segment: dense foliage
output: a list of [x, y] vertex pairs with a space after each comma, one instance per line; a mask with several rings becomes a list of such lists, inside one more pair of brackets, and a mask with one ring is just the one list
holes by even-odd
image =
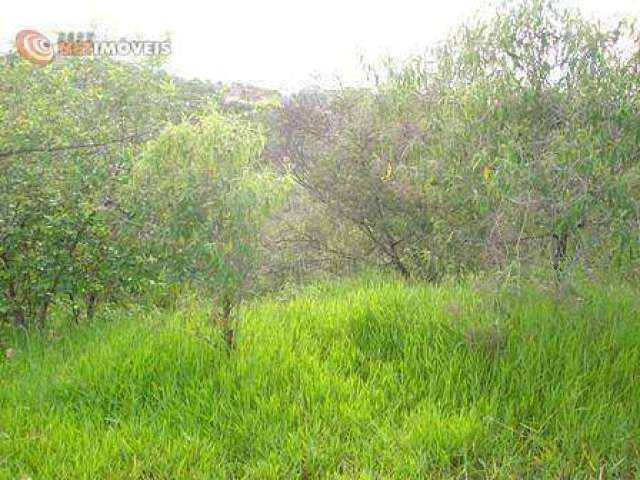
[[251, 227], [263, 216], [266, 206], [262, 193], [271, 181], [267, 173], [251, 175], [247, 171], [262, 149], [262, 136], [258, 128], [243, 121], [221, 116], [199, 88], [195, 101], [190, 94], [195, 87], [187, 82], [176, 82], [156, 63], [125, 64], [106, 60], [70, 59], [41, 68], [9, 56], [0, 72], [0, 102], [3, 127], [0, 137], [0, 161], [3, 169], [0, 179], [0, 315], [18, 326], [45, 325], [53, 304], [66, 308], [77, 321], [83, 316], [91, 319], [99, 300], [115, 300], [148, 289], [149, 285], [193, 280], [188, 271], [206, 283], [207, 291], [221, 289], [220, 299], [236, 295], [237, 286], [249, 270]]
[[469, 22], [425, 55], [405, 62], [390, 61], [371, 71], [377, 82], [370, 88], [308, 89], [278, 101], [236, 84], [229, 99], [218, 85], [174, 79], [163, 70], [161, 61], [135, 63], [96, 59], [64, 59], [40, 68], [8, 55], [0, 72], [0, 114], [5, 127], [0, 134], [0, 317], [16, 325], [45, 324], [53, 306], [69, 310], [75, 319], [92, 316], [98, 302], [191, 286], [206, 294], [225, 318], [244, 295], [323, 273], [346, 274], [361, 268], [391, 268], [405, 277], [436, 282], [448, 275], [484, 271], [521, 275], [536, 269], [559, 283], [577, 269], [593, 275], [610, 270], [637, 276], [640, 235], [640, 62], [638, 29], [631, 18], [610, 26], [589, 20], [548, 0], [507, 2], [494, 16]]
[[170, 127], [145, 146], [131, 172], [130, 203], [137, 205], [133, 230], [143, 242], [148, 253], [147, 264], [159, 264], [167, 282], [173, 284], [185, 283], [215, 297], [224, 316], [228, 316], [245, 289], [253, 282], [259, 227], [265, 216], [281, 195], [284, 184], [273, 176], [268, 169], [251, 168], [263, 149], [263, 137], [255, 125], [240, 119], [229, 119], [215, 112], [197, 120], [195, 124], [187, 122]]
[[38, 67], [11, 53], [0, 61], [0, 478], [640, 478], [639, 304], [637, 282], [640, 277], [640, 32], [633, 18], [610, 24], [590, 20], [549, 0], [512, 0], [492, 16], [471, 20], [426, 54], [404, 61], [391, 59], [368, 69], [373, 80], [368, 88], [308, 89], [289, 96], [240, 84], [227, 86], [171, 77], [160, 59], [139, 62], [97, 58], [62, 58]]
[[87, 315], [90, 316], [96, 297], [104, 290], [114, 293], [123, 283], [130, 280], [129, 272], [135, 268], [116, 235], [114, 223], [120, 215], [114, 194], [123, 180], [127, 167], [125, 160], [127, 149], [134, 148], [159, 129], [160, 122], [169, 115], [171, 102], [168, 77], [152, 65], [135, 67], [110, 62], [70, 61], [41, 68], [8, 56], [1, 70], [0, 89], [3, 129], [0, 135], [2, 171], [0, 181], [1, 283], [0, 309], [13, 317], [16, 325], [23, 326], [33, 321], [44, 324], [51, 304], [58, 298], [68, 297], [73, 306], [79, 307], [80, 296], [86, 296]]
[[[301, 207], [294, 210], [294, 217], [310, 212], [317, 221], [300, 222], [291, 241], [363, 264], [384, 263], [406, 276], [433, 279], [450, 272], [486, 269], [508, 271], [532, 265], [553, 267], [555, 277], [578, 267], [590, 271], [613, 267], [637, 272], [640, 235], [640, 101], [640, 37], [634, 21], [628, 18], [610, 27], [586, 19], [549, 1], [508, 2], [494, 17], [469, 23], [428, 54], [403, 63], [389, 62], [374, 71], [380, 82], [375, 90], [309, 91], [296, 95], [285, 104], [272, 149], [273, 155], [301, 186]], [[318, 225], [320, 216], [331, 219]]]

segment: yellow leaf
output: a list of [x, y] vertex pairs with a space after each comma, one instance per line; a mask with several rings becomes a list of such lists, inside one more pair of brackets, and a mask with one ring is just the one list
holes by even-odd
[[383, 181], [387, 181], [391, 179], [393, 175], [393, 168], [390, 162], [388, 165], [385, 175], [381, 178]]
[[486, 165], [483, 170], [482, 174], [485, 180], [489, 181], [493, 174], [493, 172], [492, 168], [488, 165]]

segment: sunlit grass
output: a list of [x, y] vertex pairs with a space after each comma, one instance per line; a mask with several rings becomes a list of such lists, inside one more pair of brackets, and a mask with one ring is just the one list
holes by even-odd
[[6, 340], [17, 352], [15, 358], [0, 362], [0, 478], [209, 478], [513, 478], [598, 478], [602, 470], [609, 479], [640, 475], [640, 316], [632, 292], [621, 288], [582, 289], [567, 301], [540, 293], [502, 295], [489, 301], [467, 286], [407, 286], [392, 281], [368, 280], [312, 287], [292, 299], [264, 299], [241, 310], [236, 348], [229, 352], [221, 335], [207, 326], [206, 310], [195, 303], [175, 312], [119, 315], [53, 338], [34, 336]]

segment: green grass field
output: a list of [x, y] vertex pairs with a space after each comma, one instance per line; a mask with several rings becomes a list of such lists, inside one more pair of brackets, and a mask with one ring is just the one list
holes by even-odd
[[65, 479], [125, 478], [144, 479], [204, 478], [638, 478], [640, 474], [640, 315], [633, 291], [619, 287], [584, 288], [560, 301], [545, 293], [482, 295], [470, 286], [410, 286], [392, 281], [368, 280], [310, 287], [294, 297], [263, 299], [241, 309], [236, 348], [229, 352], [221, 335], [207, 325], [206, 311], [194, 301], [172, 312], [111, 314], [96, 323], [56, 334], [8, 337], [3, 348], [16, 348], [15, 357], [0, 360], [0, 478]]

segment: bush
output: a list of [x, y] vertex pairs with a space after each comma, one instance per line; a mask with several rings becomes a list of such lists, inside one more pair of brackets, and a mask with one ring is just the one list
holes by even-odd
[[559, 279], [564, 271], [579, 267], [594, 270], [638, 264], [640, 205], [640, 173], [636, 146], [640, 136], [638, 31], [632, 21], [623, 20], [612, 28], [593, 22], [545, 0], [506, 3], [493, 18], [468, 23], [428, 54], [403, 63], [388, 62], [387, 69], [374, 72], [382, 79], [374, 90], [344, 90], [332, 92], [304, 92], [285, 103], [279, 127], [281, 141], [272, 148], [273, 156], [294, 176], [302, 191], [300, 203], [314, 202], [315, 208], [299, 208], [296, 215], [317, 211], [327, 219], [324, 230], [311, 221], [301, 223], [296, 242], [310, 247], [309, 256], [331, 253], [367, 265], [386, 264], [407, 277], [435, 279], [452, 272], [504, 269], [519, 265], [549, 265]]

